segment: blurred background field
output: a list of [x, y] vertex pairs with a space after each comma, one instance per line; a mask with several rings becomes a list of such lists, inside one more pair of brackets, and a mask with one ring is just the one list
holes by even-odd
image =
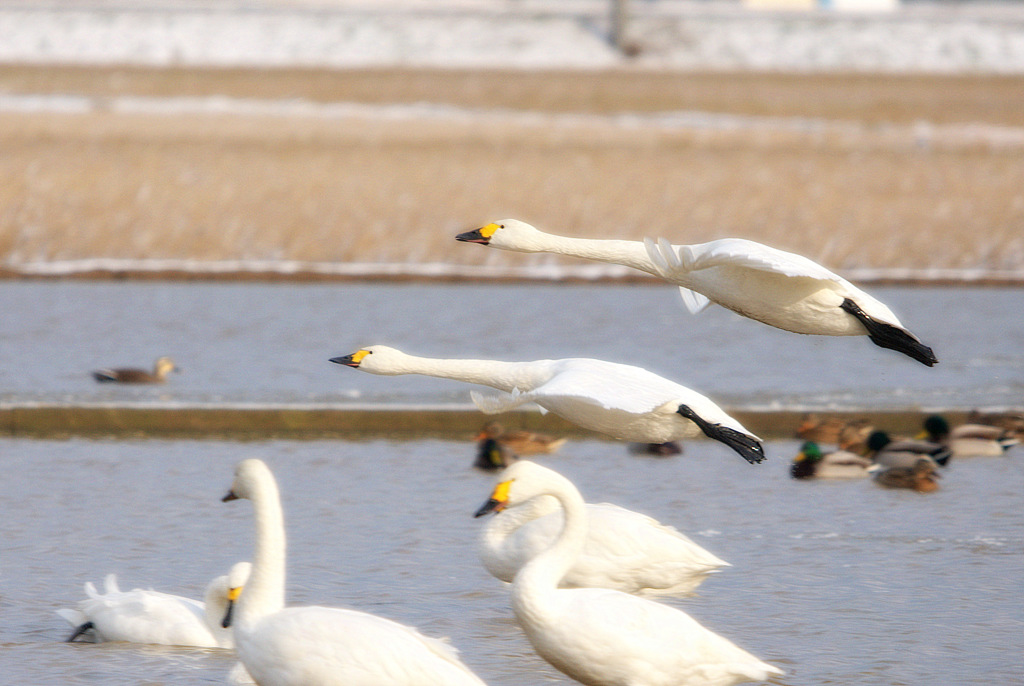
[[[664, 236], [681, 243], [738, 235], [799, 252], [861, 278], [907, 274], [1018, 280], [1024, 269], [1024, 58], [1014, 46], [1024, 12], [973, 5], [909, 5], [894, 12], [862, 14], [754, 12], [726, 3], [635, 2], [631, 38], [637, 56], [620, 55], [606, 41], [607, 2], [415, 3], [161, 3], [139, 8], [86, 2], [0, 8], [0, 36], [22, 21], [0, 70], [0, 264], [15, 273], [27, 266], [89, 259], [459, 265], [499, 268], [579, 265], [556, 257], [515, 255], [454, 244], [453, 234], [510, 215], [555, 232], [592, 237]], [[782, 46], [807, 58], [803, 68], [750, 69]], [[695, 32], [707, 24], [731, 28], [730, 50], [702, 48]], [[875, 63], [841, 62], [842, 54], [874, 54]], [[491, 39], [460, 46], [458, 38], [479, 33]], [[80, 46], [77, 63], [69, 63], [67, 42]], [[537, 36], [514, 31], [532, 25]]]

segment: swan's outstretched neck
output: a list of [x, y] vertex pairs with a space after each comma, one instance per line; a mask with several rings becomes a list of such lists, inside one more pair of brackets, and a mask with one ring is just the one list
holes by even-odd
[[547, 252], [607, 263], [618, 264], [639, 270], [657, 276], [658, 272], [648, 255], [647, 250], [642, 242], [622, 240], [573, 238], [542, 233], [543, 239], [537, 252]]

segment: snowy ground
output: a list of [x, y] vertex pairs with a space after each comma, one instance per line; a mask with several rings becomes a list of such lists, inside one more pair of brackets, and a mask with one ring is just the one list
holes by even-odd
[[629, 65], [655, 69], [751, 69], [797, 71], [833, 70], [959, 73], [1024, 73], [1024, 7], [1009, 5], [913, 3], [894, 12], [856, 13], [821, 10], [810, 12], [764, 12], [745, 9], [739, 3], [668, 0], [631, 0], [628, 39], [638, 54], [626, 58], [608, 42], [609, 0], [240, 0], [133, 2], [59, 0], [42, 2], [0, 1], [0, 63], [70, 63], [205, 66], [304, 66], [337, 67], [398, 66], [541, 68], [600, 68]]

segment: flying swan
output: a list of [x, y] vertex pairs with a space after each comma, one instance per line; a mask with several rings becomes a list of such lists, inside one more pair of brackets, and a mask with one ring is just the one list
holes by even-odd
[[478, 409], [487, 414], [499, 414], [531, 402], [578, 425], [625, 441], [659, 443], [693, 437], [702, 433], [727, 445], [752, 464], [765, 459], [760, 440], [708, 398], [697, 392], [638, 367], [586, 358], [509, 362], [486, 360], [425, 358], [409, 355], [390, 347], [374, 345], [345, 356], [330, 358], [332, 362], [380, 375], [418, 374], [489, 386], [499, 390], [500, 394], [486, 396], [474, 391], [471, 396]]
[[898, 351], [928, 366], [938, 363], [932, 350], [906, 329], [888, 307], [849, 282], [808, 258], [744, 239], [731, 238], [691, 245], [673, 245], [664, 239], [637, 241], [572, 238], [545, 233], [522, 221], [505, 219], [456, 236], [457, 240], [520, 252], [546, 252], [623, 265], [646, 272], [679, 286], [683, 301], [691, 313], [697, 313], [714, 303], [747, 317], [778, 328], [797, 333], [839, 336], [866, 335], [878, 346]]
[[[559, 583], [560, 587], [590, 587], [609, 588], [641, 596], [690, 594], [711, 574], [728, 564], [673, 528], [662, 524], [648, 516], [608, 503], [587, 503], [586, 514], [589, 525], [583, 550]], [[554, 496], [537, 496], [520, 505], [503, 509], [484, 526], [478, 544], [478, 554], [485, 568], [498, 579], [509, 583], [526, 563], [551, 545], [561, 530], [563, 522], [562, 509]]]
[[184, 597], [147, 589], [120, 590], [114, 573], [105, 578], [105, 593], [100, 594], [90, 581], [85, 584], [86, 599], [80, 601], [76, 609], [62, 608], [56, 612], [76, 629], [66, 641], [72, 641], [83, 635], [92, 636], [95, 642], [120, 641], [136, 643], [215, 648], [233, 648], [232, 633], [220, 625], [229, 604], [229, 588], [243, 586], [251, 570], [248, 562], [240, 562], [233, 566], [229, 574], [217, 577], [207, 587], [203, 602]]
[[554, 544], [528, 562], [513, 580], [511, 599], [514, 615], [537, 653], [560, 671], [588, 686], [724, 686], [750, 681], [763, 681], [783, 671], [762, 661], [721, 636], [709, 630], [680, 610], [643, 598], [613, 590], [590, 588], [562, 589], [557, 587], [584, 547], [588, 525], [584, 500], [571, 482], [555, 472], [528, 461], [517, 462], [502, 472], [489, 500], [477, 511], [476, 516], [518, 505], [540, 495], [553, 495], [565, 511], [565, 524]]
[[256, 539], [251, 576], [243, 591], [233, 588], [230, 597], [233, 603], [224, 621], [233, 627], [237, 654], [255, 681], [262, 686], [294, 686], [312, 684], [323, 686], [485, 686], [459, 659], [456, 650], [442, 640], [426, 637], [413, 628], [374, 615], [352, 610], [318, 606], [284, 607], [286, 534], [277, 484], [269, 468], [259, 459], [247, 459], [237, 464], [233, 485], [223, 500], [247, 499], [252, 502], [256, 531]]

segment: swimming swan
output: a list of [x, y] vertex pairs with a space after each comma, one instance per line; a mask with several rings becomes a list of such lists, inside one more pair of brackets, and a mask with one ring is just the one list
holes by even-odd
[[77, 609], [62, 608], [56, 612], [76, 629], [67, 640], [72, 641], [84, 634], [91, 634], [96, 642], [123, 641], [136, 643], [217, 648], [230, 648], [234, 646], [231, 632], [220, 625], [229, 603], [229, 587], [244, 585], [250, 570], [249, 562], [241, 562], [233, 566], [229, 574], [217, 577], [207, 587], [203, 602], [154, 590], [134, 589], [130, 591], [120, 591], [114, 573], [105, 578], [105, 593], [99, 593], [90, 581], [85, 584], [86, 599], [79, 603]]
[[693, 437], [702, 433], [727, 445], [751, 463], [765, 460], [760, 440], [708, 398], [690, 389], [638, 367], [592, 359], [578, 358], [521, 362], [416, 357], [386, 346], [366, 347], [347, 356], [331, 358], [331, 362], [382, 375], [419, 374], [490, 386], [503, 393], [487, 397], [474, 391], [471, 396], [478, 409], [487, 414], [506, 412], [530, 401], [578, 425], [625, 441], [659, 443]]
[[286, 608], [284, 604], [286, 542], [282, 510], [276, 481], [268, 467], [259, 459], [248, 459], [237, 464], [233, 485], [223, 500], [247, 499], [252, 502], [256, 529], [256, 543], [251, 576], [243, 592], [230, 594], [236, 603], [224, 621], [233, 627], [238, 656], [256, 682], [262, 686], [314, 684], [322, 686], [481, 686], [485, 684], [458, 659], [456, 650], [443, 641], [424, 636], [413, 628], [370, 614], [352, 610], [311, 606]]
[[782, 671], [748, 653], [675, 608], [614, 590], [593, 588], [561, 589], [557, 586], [578, 557], [585, 543], [588, 525], [584, 500], [571, 482], [555, 472], [526, 460], [514, 464], [501, 474], [489, 500], [476, 512], [477, 516], [518, 505], [540, 495], [553, 495], [565, 511], [565, 525], [554, 544], [525, 564], [512, 583], [512, 608], [516, 618], [536, 652], [560, 671], [588, 686], [724, 686], [749, 681], [762, 681]]
[[[662, 524], [650, 517], [612, 504], [586, 504], [586, 512], [589, 524], [586, 541], [579, 556], [559, 583], [560, 587], [593, 587], [608, 588], [641, 595], [678, 595], [690, 593], [711, 574], [728, 564], [673, 528]], [[478, 545], [478, 554], [486, 569], [498, 579], [510, 583], [521, 567], [552, 544], [562, 528], [563, 514], [557, 500], [551, 496], [539, 496], [519, 505], [503, 509], [488, 521], [481, 534]]]
[[765, 324], [796, 333], [840, 336], [849, 335], [866, 335], [877, 345], [903, 353], [930, 367], [938, 361], [932, 351], [905, 328], [887, 306], [824, 267], [805, 257], [744, 239], [731, 238], [691, 245], [672, 245], [667, 240], [651, 241], [602, 240], [565, 237], [546, 233], [516, 219], [505, 219], [456, 236], [457, 240], [521, 252], [546, 252], [623, 265], [649, 273], [679, 286], [684, 303], [692, 313], [698, 313], [713, 303]]

